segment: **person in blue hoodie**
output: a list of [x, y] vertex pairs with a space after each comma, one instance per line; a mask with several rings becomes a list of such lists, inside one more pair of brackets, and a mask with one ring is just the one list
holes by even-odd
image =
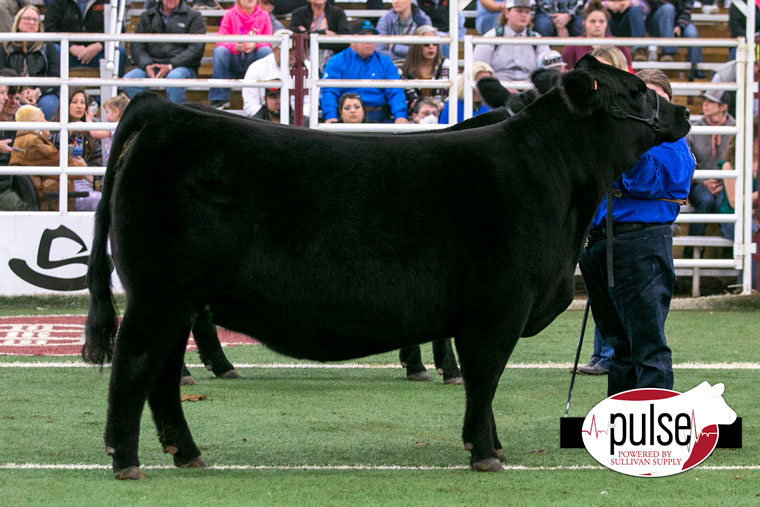
[[[321, 89], [321, 108], [325, 124], [337, 122], [339, 118], [338, 109], [339, 98], [346, 93], [355, 93], [360, 96], [367, 115], [367, 123], [408, 123], [406, 96], [403, 88], [338, 88], [326, 87]], [[354, 42], [348, 48], [334, 55], [326, 62], [323, 79], [358, 79], [400, 80], [398, 71], [391, 59], [375, 51], [375, 43]], [[355, 34], [378, 34], [370, 21], [359, 21], [351, 31]]]
[[[659, 144], [642, 155], [636, 165], [625, 173], [613, 184], [612, 227], [613, 259], [610, 279], [607, 263], [606, 199], [602, 201], [593, 218], [587, 246], [581, 256], [580, 265], [595, 324], [604, 341], [613, 347], [614, 353], [609, 365], [608, 382], [608, 396], [635, 388], [673, 388], [671, 351], [667, 344], [664, 329], [675, 281], [672, 251], [672, 235], [671, 226], [688, 194], [695, 163], [685, 138], [675, 142]], [[666, 75], [658, 70], [642, 70], [637, 75], [664, 100], [671, 101], [672, 91]]]

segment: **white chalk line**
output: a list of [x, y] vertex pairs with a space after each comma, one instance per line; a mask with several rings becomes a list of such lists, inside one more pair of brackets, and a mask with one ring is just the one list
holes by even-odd
[[[326, 364], [318, 363], [244, 363], [235, 365], [235, 369], [369, 369], [402, 369], [399, 363], [374, 364], [354, 363]], [[760, 370], [760, 363], [740, 362], [720, 362], [716, 363], [686, 362], [673, 365], [673, 369], [690, 370]], [[0, 362], [0, 368], [100, 368], [100, 366], [81, 362], [53, 362], [35, 361], [33, 362]], [[507, 369], [568, 369], [572, 367], [572, 363], [546, 362], [544, 363], [517, 363], [507, 364]], [[188, 364], [187, 366], [193, 368], [204, 368], [203, 364]], [[434, 364], [429, 364], [425, 367], [431, 370], [435, 369]], [[107, 369], [110, 365], [104, 365]]]
[[[207, 467], [208, 470], [267, 471], [295, 471], [299, 470], [314, 471], [447, 471], [469, 470], [469, 466], [464, 465], [448, 466], [415, 466], [393, 465], [369, 465], [365, 464], [351, 465], [232, 465], [212, 464]], [[50, 464], [28, 463], [22, 464], [6, 463], [0, 465], [0, 470], [112, 470], [111, 465], [81, 463], [77, 464]], [[533, 466], [517, 465], [503, 465], [504, 470], [509, 471], [591, 471], [606, 470], [604, 466], [584, 465]], [[724, 471], [760, 470], [760, 465], [731, 465], [727, 466], [699, 466], [693, 470]], [[171, 470], [177, 468], [171, 465], [141, 465], [142, 470]]]

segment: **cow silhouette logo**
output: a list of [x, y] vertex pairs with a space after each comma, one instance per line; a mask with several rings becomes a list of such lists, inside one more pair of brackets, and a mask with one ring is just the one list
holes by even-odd
[[597, 461], [611, 469], [628, 475], [644, 477], [662, 477], [684, 472], [703, 462], [714, 451], [718, 440], [719, 424], [732, 424], [736, 419], [736, 414], [723, 399], [724, 385], [704, 382], [684, 393], [663, 389], [635, 389], [614, 395], [597, 404], [586, 416], [582, 429], [583, 443], [588, 451]]
[[[45, 229], [41, 236], [37, 254], [37, 266], [43, 270], [48, 270], [68, 265], [77, 264], [87, 265], [90, 254], [78, 255], [65, 259], [51, 260], [52, 242], [57, 239], [65, 239], [75, 242], [80, 248], [77, 255], [87, 251], [87, 245], [73, 230], [61, 225], [55, 229]], [[26, 282], [38, 287], [54, 291], [74, 291], [86, 289], [86, 274], [75, 278], [61, 278], [35, 271], [22, 259], [14, 258], [9, 260], [8, 264], [13, 273]]]

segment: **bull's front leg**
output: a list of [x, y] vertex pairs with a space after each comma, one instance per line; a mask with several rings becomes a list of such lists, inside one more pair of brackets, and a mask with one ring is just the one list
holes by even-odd
[[496, 430], [492, 409], [493, 398], [501, 375], [514, 346], [516, 339], [510, 344], [500, 343], [491, 340], [471, 338], [457, 337], [456, 344], [459, 355], [466, 396], [465, 415], [462, 434], [465, 449], [471, 452], [470, 462], [471, 468], [478, 471], [500, 471], [504, 469], [500, 462], [506, 460]]

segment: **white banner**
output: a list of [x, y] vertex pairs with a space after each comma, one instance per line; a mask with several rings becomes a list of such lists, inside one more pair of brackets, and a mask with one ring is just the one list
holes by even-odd
[[[94, 214], [88, 213], [65, 215], [35, 213], [29, 214], [9, 214], [1, 213], [0, 218], [0, 295], [63, 294], [85, 294], [87, 265], [93, 237]], [[124, 292], [116, 274], [112, 271], [112, 280], [115, 292]]]

